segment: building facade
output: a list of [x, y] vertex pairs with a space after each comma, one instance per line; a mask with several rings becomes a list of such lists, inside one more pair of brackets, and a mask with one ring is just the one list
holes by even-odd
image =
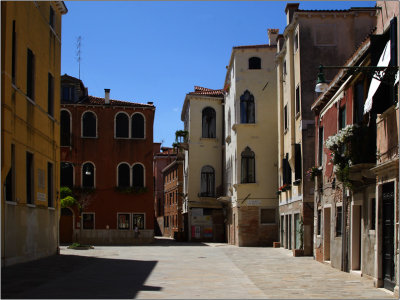
[[221, 193], [222, 183], [222, 157], [223, 133], [222, 129], [223, 123], [223, 90], [214, 90], [195, 86], [195, 91], [187, 94], [184, 101], [181, 115], [181, 119], [184, 123], [184, 130], [188, 132], [187, 140], [183, 143], [180, 146], [185, 156], [184, 171], [184, 197], [183, 201], [184, 229], [188, 234], [188, 240], [193, 241], [209, 241], [220, 242], [225, 240], [224, 223], [224, 216], [222, 205], [217, 199]]
[[154, 143], [155, 146], [153, 162], [154, 186], [154, 198], [155, 224], [155, 235], [164, 236], [164, 202], [165, 204], [164, 195], [164, 181], [163, 174], [162, 170], [176, 159], [176, 153], [173, 148], [163, 147], [162, 146], [160, 150], [161, 143]]
[[[279, 153], [278, 158], [279, 195], [280, 237], [281, 245], [288, 249], [300, 249], [307, 255], [313, 255], [314, 203], [314, 183], [306, 179], [306, 174], [314, 165], [314, 116], [310, 108], [316, 98], [315, 83], [317, 68], [320, 63], [327, 65], [341, 65], [363, 40], [368, 33], [375, 27], [376, 8], [354, 8], [347, 10], [333, 11], [299, 10], [299, 3], [288, 3], [286, 9], [287, 25], [283, 34], [278, 37], [277, 57], [278, 115], [278, 137]], [[336, 72], [332, 70], [326, 70], [327, 79], [332, 79]]]
[[2, 266], [28, 261], [56, 254], [58, 247], [59, 196], [59, 131], [61, 43], [61, 28], [62, 16], [68, 12], [63, 1], [36, 2], [18, 2], [10, 1], [1, 3], [1, 40], [1, 64], [2, 68], [1, 107], [2, 132], [1, 167], [2, 192], [1, 203], [1, 242]]
[[[399, 287], [398, 271], [398, 212], [399, 208], [398, 187], [399, 180], [398, 165], [398, 80], [388, 70], [379, 80], [364, 73], [349, 74], [341, 69], [327, 89], [312, 106], [317, 115], [316, 121], [318, 134], [316, 159], [322, 167], [321, 174], [316, 176], [316, 218], [315, 251], [316, 259], [320, 261], [330, 261], [331, 265], [344, 271], [358, 272], [363, 276], [372, 277], [376, 286], [392, 290], [397, 296]], [[345, 64], [345, 66], [398, 66], [398, 2], [387, 4], [383, 1], [378, 3], [377, 28], [373, 35], [367, 38]]]
[[[110, 99], [110, 90], [105, 89], [105, 98], [89, 96], [82, 92], [86, 90], [79, 80], [67, 75], [62, 75], [61, 133], [61, 187], [65, 186], [71, 188], [80, 205], [61, 209], [61, 233], [62, 242], [77, 241], [81, 243], [98, 244], [131, 244], [152, 241], [154, 236], [153, 156], [153, 126], [155, 107], [151, 101], [145, 104]], [[134, 230], [137, 226], [141, 235], [136, 238]]]
[[278, 211], [276, 191], [277, 187], [276, 173], [277, 169], [277, 130], [276, 73], [274, 60], [276, 52], [275, 39], [278, 33], [278, 29], [269, 29], [270, 45], [237, 46], [233, 47], [225, 81], [224, 122], [225, 126], [224, 147], [224, 185], [223, 196], [219, 198], [227, 211], [226, 222], [227, 242], [239, 246], [271, 246], [274, 241], [278, 241]]
[[[164, 181], [164, 230], [163, 235], [179, 240], [183, 240], [186, 233], [184, 229], [182, 210], [183, 181], [183, 172], [184, 156], [182, 152], [177, 154], [176, 159], [162, 170]], [[187, 234], [185, 239], [187, 241]]]

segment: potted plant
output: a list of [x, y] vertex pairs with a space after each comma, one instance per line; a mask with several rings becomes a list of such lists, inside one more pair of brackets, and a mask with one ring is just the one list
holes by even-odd
[[309, 179], [310, 180], [314, 181], [316, 176], [320, 175], [322, 172], [323, 171], [319, 168], [320, 167], [314, 166], [312, 167], [306, 171], [306, 175]]

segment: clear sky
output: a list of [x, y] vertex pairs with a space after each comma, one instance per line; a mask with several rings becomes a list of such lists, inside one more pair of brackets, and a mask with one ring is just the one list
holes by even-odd
[[[80, 77], [89, 91], [90, 96], [104, 97], [104, 88], [111, 88], [111, 99], [145, 103], [152, 101], [156, 107], [154, 127], [154, 142], [163, 142], [163, 146], [171, 146], [175, 138], [175, 130], [184, 129], [180, 117], [185, 94], [192, 91], [195, 85], [216, 89], [222, 89], [232, 48], [241, 45], [268, 44], [267, 29], [278, 28], [282, 34], [286, 24], [286, 17], [284, 11], [287, 1], [174, 1], [64, 1], [69, 11], [62, 19], [62, 74], [66, 73], [72, 76], [78, 77], [78, 63], [76, 57], [76, 43], [78, 36], [82, 36], [81, 49], [81, 66]], [[346, 9], [353, 7], [375, 6], [375, 1], [298, 1], [301, 9]]]

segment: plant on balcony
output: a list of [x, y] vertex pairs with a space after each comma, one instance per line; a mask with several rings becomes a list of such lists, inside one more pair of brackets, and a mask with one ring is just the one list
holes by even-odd
[[361, 126], [357, 124], [348, 125], [341, 130], [335, 135], [331, 136], [326, 140], [325, 145], [331, 152], [331, 161], [334, 166], [334, 171], [338, 180], [340, 180], [347, 187], [351, 188], [352, 185], [349, 179], [349, 174], [351, 166], [356, 164], [374, 162], [376, 158], [375, 155], [375, 137], [373, 131], [373, 129], [366, 126]]
[[283, 184], [280, 188], [279, 186], [279, 191], [284, 192], [291, 189], [291, 185], [289, 184]]
[[320, 175], [323, 172], [316, 166], [314, 166], [312, 167], [306, 171], [306, 175], [308, 179], [314, 181], [316, 176]]

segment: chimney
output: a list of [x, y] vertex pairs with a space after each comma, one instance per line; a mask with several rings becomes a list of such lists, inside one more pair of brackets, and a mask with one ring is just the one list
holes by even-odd
[[105, 104], [110, 104], [110, 89], [104, 89], [105, 93]]
[[289, 24], [291, 23], [294, 12], [298, 10], [299, 4], [300, 3], [287, 3], [285, 10], [285, 12], [287, 16], [287, 24]]
[[268, 34], [269, 44], [271, 46], [276, 45], [277, 41], [276, 40], [279, 33], [279, 29], [269, 29], [267, 30]]
[[147, 102], [147, 104], [152, 105], [153, 105], [153, 102]]

